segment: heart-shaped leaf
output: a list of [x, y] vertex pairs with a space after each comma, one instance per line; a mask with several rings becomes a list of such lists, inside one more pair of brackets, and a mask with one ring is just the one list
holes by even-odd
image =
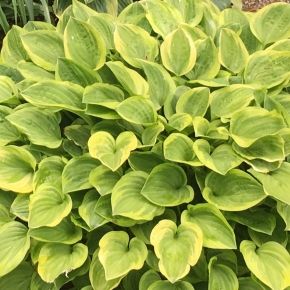
[[186, 202], [190, 202], [193, 198], [194, 194], [192, 187], [187, 185], [187, 180], [186, 175], [183, 169], [177, 165], [168, 163], [164, 163], [154, 167], [146, 181], [143, 188], [141, 192], [142, 195], [151, 202], [157, 205], [164, 206], [175, 206]]
[[104, 131], [100, 131], [93, 134], [90, 138], [88, 142], [89, 152], [92, 157], [100, 160], [102, 164], [103, 164], [109, 168], [113, 171], [115, 171], [127, 160], [129, 156], [131, 151], [137, 147], [137, 139], [135, 135], [131, 132], [126, 132], [120, 133], [116, 140], [113, 137], [110, 133]]
[[118, 278], [126, 275], [129, 271], [134, 270], [138, 270], [142, 267], [147, 256], [147, 250], [146, 246], [142, 241], [137, 238], [134, 238], [129, 241], [129, 237], [127, 233], [122, 231], [111, 231], [103, 236], [99, 242], [100, 250], [98, 256], [101, 263], [104, 268], [106, 280], [110, 280]]
[[172, 283], [174, 283], [188, 274], [190, 270], [190, 266], [194, 266], [197, 262], [200, 256], [202, 248], [203, 239], [201, 230], [198, 226], [191, 223], [187, 223], [181, 224], [178, 228], [172, 220], [162, 220], [154, 227], [151, 233], [150, 241], [154, 248], [155, 253], [159, 260], [159, 268], [162, 274]]

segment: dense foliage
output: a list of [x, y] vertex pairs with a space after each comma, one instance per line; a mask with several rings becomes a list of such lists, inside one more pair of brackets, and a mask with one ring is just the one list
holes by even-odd
[[290, 245], [288, 241], [290, 226], [290, 96], [288, 92], [290, 76], [290, 4], [272, 4], [253, 15], [233, 9], [221, 11], [208, 0], [144, 0], [130, 5], [117, 16], [97, 12], [77, 1], [65, 10], [56, 27], [45, 22], [29, 22], [22, 28], [14, 26], [5, 37], [1, 51], [0, 86], [0, 289], [11, 290], [65, 289], [100, 290], [120, 289], [127, 290], [204, 290], [237, 290], [290, 289]]

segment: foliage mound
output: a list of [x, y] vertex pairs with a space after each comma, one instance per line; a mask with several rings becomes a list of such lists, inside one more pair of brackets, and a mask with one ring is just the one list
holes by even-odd
[[237, 290], [290, 289], [290, 257], [289, 253], [290, 207], [290, 95], [288, 91], [290, 76], [290, 5], [281, 3], [271, 5], [254, 14], [248, 14], [231, 8], [221, 12], [209, 1], [187, 0], [145, 0], [130, 5], [117, 16], [98, 13], [77, 1], [64, 12], [56, 27], [43, 22], [30, 22], [22, 28], [14, 26], [4, 39], [1, 53], [0, 84], [0, 289], [11, 290], [65, 289], [182, 290]]

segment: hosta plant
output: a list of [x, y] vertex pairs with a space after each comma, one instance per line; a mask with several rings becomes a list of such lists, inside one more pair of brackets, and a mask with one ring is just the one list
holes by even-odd
[[14, 26], [5, 37], [1, 51], [0, 84], [0, 289], [11, 290], [75, 289], [80, 290], [177, 290], [241, 290], [290, 289], [290, 245], [289, 241], [290, 219], [290, 96], [289, 92], [290, 70], [290, 5], [283, 3], [272, 4], [252, 15], [232, 8], [221, 11], [209, 0], [144, 0], [130, 5], [118, 15], [99, 13], [76, 1], [64, 11], [56, 27], [43, 22], [30, 22], [22, 28]]

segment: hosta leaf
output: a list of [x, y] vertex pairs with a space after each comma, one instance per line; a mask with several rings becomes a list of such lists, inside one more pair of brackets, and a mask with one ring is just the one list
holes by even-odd
[[0, 278], [0, 289], [11, 290], [17, 290], [30, 289], [31, 278], [34, 271], [33, 267], [31, 266], [29, 262], [23, 262], [16, 268], [12, 271], [5, 275], [4, 277]]
[[176, 112], [179, 113], [186, 113], [192, 116], [192, 117], [199, 116], [204, 116], [208, 108], [209, 104], [209, 99], [210, 93], [209, 89], [204, 87], [199, 87], [201, 88], [195, 88], [187, 91], [183, 94], [180, 97], [177, 102], [176, 107]]
[[28, 221], [29, 209], [29, 195], [17, 195], [12, 204], [11, 205], [10, 212], [14, 215], [23, 220], [27, 222]]
[[46, 227], [30, 228], [28, 234], [29, 232], [29, 236], [38, 241], [52, 243], [73, 244], [81, 240], [82, 236], [82, 232], [81, 228], [77, 227], [68, 219], [63, 219], [59, 224], [53, 227]]
[[184, 211], [181, 216], [181, 222], [183, 223], [188, 222], [199, 226], [202, 231], [203, 235], [203, 246], [205, 247], [217, 249], [236, 249], [236, 244], [234, 232], [230, 225], [222, 214], [214, 205], [208, 204], [198, 204], [193, 206], [188, 204], [188, 209]]
[[202, 164], [214, 171], [220, 174], [224, 175], [230, 170], [238, 166], [242, 163], [242, 159], [235, 153], [229, 144], [224, 144], [220, 145], [214, 149], [212, 153], [210, 151], [210, 145], [207, 141], [202, 139], [199, 139], [194, 142], [193, 148], [196, 155]]
[[91, 284], [92, 285], [94, 290], [109, 290], [113, 289], [119, 285], [123, 276], [110, 280], [106, 280], [105, 273], [104, 269], [98, 257], [99, 251], [100, 250], [96, 250], [93, 256], [92, 261], [90, 267], [89, 275]]
[[60, 146], [62, 141], [61, 134], [59, 126], [57, 117], [51, 112], [40, 109], [33, 107], [24, 107], [24, 108], [17, 110], [5, 118], [21, 132], [27, 136], [31, 143], [38, 145], [45, 146], [49, 148], [56, 148]]
[[106, 44], [106, 48], [109, 49], [113, 49], [115, 48], [114, 41], [114, 32], [115, 26], [114, 19], [113, 15], [100, 13], [89, 17], [88, 22], [97, 31], [104, 40]]
[[189, 273], [190, 267], [196, 264], [200, 256], [202, 248], [203, 239], [201, 229], [197, 226], [190, 223], [181, 224], [178, 228], [172, 220], [162, 220], [152, 230], [150, 238], [151, 243], [154, 247], [155, 254], [159, 259], [159, 268], [162, 274], [172, 283], [174, 283], [178, 280], [184, 277]]
[[251, 146], [246, 148], [240, 147], [235, 143], [233, 143], [233, 149], [240, 155], [245, 158], [250, 160], [255, 159], [260, 159], [264, 160], [268, 162], [283, 161], [285, 157], [284, 146], [285, 142], [284, 142], [283, 138], [278, 135], [269, 135], [271, 136], [266, 136], [261, 138], [254, 142]]
[[5, 76], [0, 76], [0, 86], [1, 84], [0, 91], [0, 103], [5, 103], [10, 101], [14, 98], [17, 93], [17, 91], [16, 87], [14, 83], [9, 77]]
[[164, 125], [160, 122], [157, 123], [149, 126], [142, 132], [142, 136], [141, 137], [143, 145], [147, 147], [148, 146], [154, 146], [156, 143], [161, 132], [163, 132], [165, 128], [164, 129]]
[[55, 81], [43, 81], [35, 84], [29, 87], [22, 92], [22, 95], [25, 100], [35, 106], [56, 109], [64, 109], [76, 111], [82, 111], [86, 107], [82, 103], [83, 88], [79, 85], [67, 82]]
[[238, 169], [233, 169], [223, 176], [216, 173], [212, 171], [206, 178], [205, 183], [205, 187], [202, 193], [205, 200], [222, 210], [231, 211], [240, 211], [245, 210], [252, 207], [260, 202], [265, 199], [266, 195], [261, 184], [256, 181], [252, 176]]
[[61, 193], [57, 188], [52, 185], [43, 184], [42, 186], [39, 186], [37, 190], [34, 194], [30, 195], [29, 212], [29, 228], [37, 228], [43, 226], [48, 226], [53, 227], [60, 223], [63, 218], [67, 216], [70, 212], [72, 208], [72, 201], [70, 196], [66, 194]]
[[285, 230], [290, 231], [290, 205], [283, 203], [279, 201], [277, 203], [277, 210], [279, 214], [283, 219], [286, 225], [286, 226]]
[[37, 65], [46, 70], [51, 71], [55, 71], [56, 63], [58, 57], [64, 57], [63, 39], [57, 32], [53, 31], [45, 30], [36, 30], [23, 34], [21, 37], [23, 45], [29, 56], [32, 61]]
[[266, 194], [275, 198], [289, 205], [290, 205], [289, 188], [289, 184], [288, 180], [290, 175], [290, 164], [286, 162], [283, 162], [280, 168], [268, 174], [257, 172], [252, 169], [248, 170], [251, 174], [263, 184], [263, 187]]
[[152, 102], [146, 98], [139, 96], [133, 96], [126, 99], [117, 106], [116, 110], [119, 115], [125, 120], [132, 123], [137, 124], [142, 124], [146, 125], [154, 123], [157, 121], [157, 114], [155, 110], [154, 106]]
[[52, 283], [60, 274], [64, 273], [68, 274], [69, 272], [82, 266], [86, 260], [88, 255], [88, 251], [87, 246], [80, 243], [74, 245], [54, 244], [49, 243], [44, 245], [41, 249], [39, 254], [38, 267], [38, 272], [43, 281], [48, 283]]
[[254, 142], [263, 137], [276, 134], [285, 127], [284, 121], [280, 114], [275, 111], [270, 112], [262, 108], [256, 107], [248, 107], [234, 114], [231, 120], [230, 127], [230, 132], [231, 136], [237, 144], [241, 147], [247, 147], [251, 146]]
[[93, 27], [86, 23], [82, 21], [72, 18], [70, 18], [66, 27], [64, 34], [64, 44], [65, 56], [70, 59], [71, 59], [79, 64], [86, 66], [93, 69], [99, 69], [104, 65], [106, 56], [106, 47], [105, 42], [103, 39]]
[[185, 281], [177, 281], [176, 283], [172, 284], [171, 282], [167, 281], [157, 281], [153, 283], [152, 283], [148, 289], [149, 290], [194, 290], [193, 286], [189, 283]]
[[232, 29], [223, 28], [220, 33], [219, 42], [220, 47], [219, 48], [219, 58], [222, 65], [234, 73], [238, 73], [242, 71], [246, 65], [249, 55], [247, 50], [244, 44], [238, 35], [238, 34], [231, 30]]
[[160, 51], [163, 65], [166, 66], [164, 67], [178, 76], [184, 75], [191, 71], [195, 64], [196, 60], [196, 50], [194, 42], [189, 34], [183, 28], [178, 28], [166, 36], [166, 37], [160, 47]]
[[215, 117], [229, 118], [236, 112], [248, 106], [254, 99], [254, 91], [251, 87], [239, 84], [235, 84], [214, 91], [211, 95], [211, 102], [210, 106], [211, 110], [211, 114]]
[[102, 164], [106, 166], [112, 170], [112, 171], [116, 171], [128, 158], [131, 151], [137, 147], [137, 139], [132, 132], [124, 132], [119, 135], [116, 140], [113, 137], [109, 132], [100, 131], [93, 134], [90, 138], [88, 142], [89, 152], [92, 157], [100, 160]]
[[285, 3], [276, 3], [265, 7], [257, 12], [254, 16], [251, 22], [251, 30], [260, 41], [265, 45], [269, 43], [275, 42], [279, 40], [289, 38], [290, 34], [289, 32], [290, 26], [289, 22], [290, 14], [290, 7]]
[[237, 290], [239, 289], [239, 285], [237, 277], [233, 270], [227, 266], [222, 264], [217, 263], [217, 257], [212, 257], [209, 263], [209, 290], [222, 289], [228, 289]]
[[[13, 212], [11, 209], [9, 213], [9, 209], [5, 207], [5, 206], [1, 204], [0, 207], [0, 227], [13, 220], [12, 216], [11, 216], [10, 212], [13, 213]], [[28, 195], [24, 195], [22, 196], [26, 196]]]
[[282, 83], [284, 81], [289, 77], [289, 73], [288, 69], [290, 61], [290, 51], [258, 51], [250, 56], [246, 67], [244, 73], [245, 84], [252, 84], [258, 87], [263, 88], [271, 88]]
[[149, 86], [148, 84], [143, 77], [134, 70], [127, 68], [122, 62], [118, 61], [113, 61], [115, 62], [107, 62], [106, 64], [113, 73], [117, 79], [123, 87], [130, 95], [145, 96], [148, 94], [149, 90]]
[[81, 65], [78, 63], [73, 61], [73, 60], [62, 57], [60, 57], [57, 61], [55, 75], [55, 79], [57, 80], [64, 81], [68, 81], [79, 85], [83, 87], [85, 87], [95, 83], [101, 79], [97, 73], [98, 72], [93, 71], [93, 70]]
[[168, 72], [159, 64], [143, 60], [139, 60], [146, 75], [149, 86], [149, 93], [151, 100], [158, 109], [163, 106], [167, 99], [170, 99], [173, 95], [176, 89], [175, 83]]
[[241, 277], [243, 278], [239, 278], [239, 290], [264, 290], [265, 288], [255, 280], [250, 277]]
[[13, 191], [20, 193], [28, 193], [32, 191], [32, 187], [34, 171], [36, 166], [36, 161], [33, 155], [27, 150], [21, 147], [17, 147], [12, 145], [10, 146], [0, 146], [0, 174], [1, 178], [0, 183], [0, 188]]
[[146, 181], [148, 174], [144, 172], [140, 171], [135, 171], [126, 174], [117, 182], [112, 191], [111, 199], [112, 205], [112, 209], [113, 215], [119, 215], [127, 217], [136, 220], [152, 220], [156, 216], [160, 215], [164, 212], [164, 208], [156, 205], [150, 202], [142, 195], [141, 196], [141, 191]]
[[194, 152], [193, 147], [194, 142], [188, 137], [186, 135], [179, 133], [173, 133], [168, 136], [164, 142], [163, 146], [164, 150], [164, 155], [165, 159], [176, 162], [187, 164], [193, 166], [200, 166], [201, 164], [197, 158]]
[[122, 171], [120, 170], [114, 172], [110, 170], [110, 169], [103, 165], [101, 165], [92, 170], [89, 176], [89, 181], [92, 186], [96, 188], [96, 189], [100, 195], [106, 195], [111, 193], [115, 185], [122, 175]]
[[240, 246], [240, 250], [242, 253], [245, 260], [247, 266], [254, 275], [264, 283], [272, 289], [282, 290], [289, 286], [290, 286], [290, 278], [289, 274], [290, 270], [290, 256], [287, 250], [281, 245], [275, 242], [267, 242], [257, 249], [255, 244], [251, 241], [243, 240]]
[[97, 214], [94, 209], [99, 198], [99, 194], [94, 190], [89, 190], [85, 195], [81, 205], [79, 206], [78, 211], [80, 216], [92, 230], [96, 228], [101, 226], [107, 222], [104, 218]]
[[63, 170], [62, 177], [62, 184], [63, 192], [66, 193], [92, 188], [89, 182], [89, 178], [90, 172], [98, 166], [99, 166], [99, 162], [91, 157], [87, 154], [79, 157], [72, 158], [65, 166]]
[[134, 238], [130, 240], [128, 234], [123, 231], [111, 231], [103, 236], [99, 242], [100, 250], [98, 256], [100, 261], [104, 268], [106, 280], [110, 280], [115, 279], [121, 277], [125, 275], [130, 271], [135, 269], [136, 270], [140, 269], [143, 265], [147, 255], [147, 250], [146, 246], [142, 241], [137, 238]]
[[21, 39], [21, 37], [25, 32], [24, 30], [17, 26], [13, 26], [6, 36], [3, 40], [3, 43], [1, 51], [1, 58], [3, 62], [3, 63], [16, 68], [18, 62], [22, 60], [28, 60], [28, 56], [26, 51], [23, 46]]
[[142, 66], [137, 59], [152, 61], [157, 57], [159, 51], [158, 46], [158, 42], [154, 37], [150, 36], [147, 31], [135, 25], [129, 24], [117, 24], [114, 34], [114, 42], [116, 50], [119, 52], [123, 59], [131, 65], [138, 68]]
[[109, 84], [101, 83], [96, 83], [92, 85], [87, 87], [86, 86], [83, 97], [83, 102], [89, 104], [94, 104], [99, 105], [110, 108], [111, 109], [115, 109], [124, 99], [124, 94], [122, 90], [115, 86]]
[[147, 179], [141, 192], [142, 195], [151, 202], [157, 205], [164, 206], [176, 206], [183, 203], [189, 202], [193, 199], [194, 193], [192, 187], [187, 185], [187, 178], [185, 173], [183, 169], [177, 165], [168, 163], [164, 163], [156, 166], [152, 170]]
[[274, 229], [276, 225], [276, 219], [274, 215], [266, 210], [265, 210], [261, 208], [250, 208], [249, 210], [238, 212], [226, 212], [225, 215], [228, 220], [232, 220], [243, 225], [244, 225], [253, 230], [256, 231], [270, 235], [272, 234]]
[[165, 2], [161, 2], [157, 0], [147, 0], [144, 6], [146, 11], [146, 17], [155, 32], [159, 34], [164, 38], [171, 32], [175, 29], [178, 28], [179, 24], [183, 22], [183, 18], [181, 14], [174, 6], [169, 4]]
[[65, 165], [64, 161], [61, 157], [57, 156], [53, 156], [45, 158], [38, 164], [38, 169], [34, 176], [33, 183], [33, 190], [36, 191], [38, 187], [44, 184], [58, 186], [61, 190], [61, 181], [62, 183], [61, 177], [63, 169]]
[[187, 76], [192, 80], [201, 79], [211, 79], [215, 77], [218, 73], [220, 69], [220, 65], [218, 57], [218, 51], [216, 46], [211, 38], [207, 37], [206, 39], [202, 39], [195, 41], [196, 51], [196, 61], [195, 65], [192, 69]]
[[154, 282], [159, 281], [161, 280], [160, 275], [159, 277], [158, 273], [153, 270], [149, 270], [143, 274], [139, 282], [139, 290], [148, 290], [149, 286], [153, 284]]
[[[73, 0], [72, 11], [74, 16], [78, 19], [83, 21], [87, 21], [88, 20], [90, 16], [94, 16], [97, 15], [97, 12], [81, 2], [77, 0]], [[89, 3], [89, 1], [86, 1], [86, 3]]]
[[11, 221], [0, 228], [0, 237], [1, 241], [0, 254], [0, 278], [13, 270], [21, 263], [30, 247], [30, 240], [27, 234], [27, 229], [24, 225], [20, 223], [15, 221]]
[[24, 78], [29, 79], [33, 81], [41, 81], [45, 79], [54, 79], [54, 75], [53, 74], [38, 66], [31, 62], [21, 61], [17, 64], [17, 69], [21, 74]]

